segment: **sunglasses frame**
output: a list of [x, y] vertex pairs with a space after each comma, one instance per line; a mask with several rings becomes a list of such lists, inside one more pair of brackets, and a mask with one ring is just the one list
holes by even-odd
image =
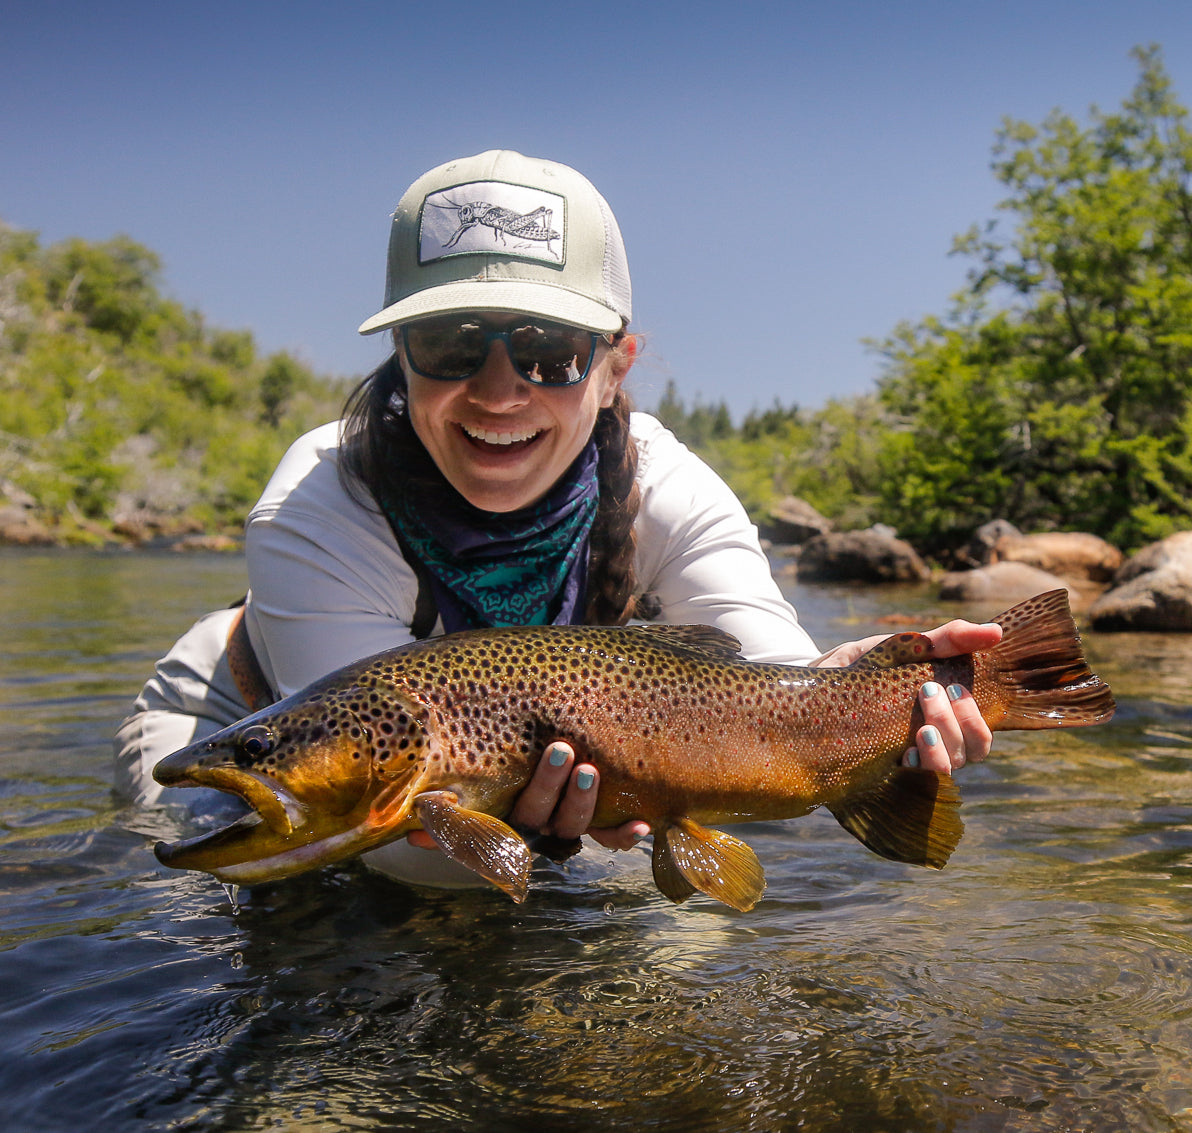
[[[520, 377], [539, 388], [568, 388], [582, 383], [589, 375], [596, 356], [598, 342], [602, 340], [611, 345], [615, 338], [609, 334], [603, 334], [553, 320], [527, 317], [524, 321], [498, 329], [479, 322], [473, 323], [484, 336], [484, 347], [478, 366], [468, 374], [449, 376], [432, 373], [420, 368], [415, 360], [409, 339], [409, 329], [423, 323], [442, 320], [450, 316], [437, 315], [403, 324], [400, 329], [406, 360], [415, 373], [430, 380], [446, 382], [464, 381], [474, 376], [486, 363], [494, 341], [499, 340], [504, 342], [509, 361]], [[514, 355], [513, 334], [518, 330], [531, 326], [548, 333], [552, 327], [588, 335], [590, 344], [586, 365], [576, 378], [561, 382], [550, 382], [536, 379], [519, 364]], [[467, 315], [460, 314], [457, 326], [462, 326], [471, 321]]]

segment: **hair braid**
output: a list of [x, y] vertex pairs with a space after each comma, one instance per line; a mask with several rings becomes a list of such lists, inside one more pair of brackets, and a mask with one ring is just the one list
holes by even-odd
[[638, 457], [636, 444], [629, 431], [630, 400], [624, 391], [619, 390], [611, 407], [599, 412], [594, 431], [599, 457], [599, 507], [591, 535], [588, 582], [588, 599], [585, 617], [586, 624], [621, 625], [634, 614], [634, 559], [636, 543], [634, 525], [641, 499], [636, 477]]

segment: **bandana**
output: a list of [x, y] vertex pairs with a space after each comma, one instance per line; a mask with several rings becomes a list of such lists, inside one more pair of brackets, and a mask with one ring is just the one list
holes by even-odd
[[403, 415], [400, 439], [392, 455], [401, 489], [380, 503], [406, 554], [415, 556], [425, 569], [446, 632], [470, 628], [518, 625], [579, 624], [584, 612], [589, 537], [598, 507], [597, 448], [592, 439], [548, 495], [530, 507], [507, 513], [488, 512], [474, 507], [448, 483]]

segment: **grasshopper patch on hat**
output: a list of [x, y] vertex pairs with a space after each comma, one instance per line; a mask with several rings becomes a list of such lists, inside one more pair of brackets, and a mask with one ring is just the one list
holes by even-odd
[[564, 197], [541, 189], [496, 181], [474, 181], [429, 194], [425, 199], [420, 220], [419, 263], [428, 264], [451, 256], [471, 254], [497, 254], [561, 266], [565, 262], [566, 234], [566, 201]]

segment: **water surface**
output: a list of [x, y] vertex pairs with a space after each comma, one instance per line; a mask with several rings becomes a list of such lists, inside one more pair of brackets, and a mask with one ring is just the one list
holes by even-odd
[[[936, 873], [879, 860], [823, 815], [738, 829], [757, 851], [770, 880], [765, 900], [748, 915], [698, 896], [675, 908], [653, 889], [646, 850], [614, 856], [592, 846], [566, 866], [539, 865], [524, 907], [492, 891], [444, 894], [411, 891], [345, 865], [240, 894], [238, 912], [213, 879], [160, 868], [150, 846], [182, 831], [180, 814], [124, 808], [112, 799], [109, 737], [153, 661], [198, 614], [237, 598], [245, 583], [237, 557], [3, 552], [0, 563], [0, 1080], [7, 1128], [23, 1130], [525, 1130], [1192, 1131], [1192, 636], [1087, 635], [1087, 653], [1118, 694], [1119, 716], [1101, 729], [999, 736], [991, 761], [961, 772], [966, 836], [946, 870]], [[877, 631], [892, 613], [926, 626], [963, 613], [983, 619], [996, 611], [941, 605], [928, 589], [802, 588], [792, 593], [806, 624], [823, 645]]]

